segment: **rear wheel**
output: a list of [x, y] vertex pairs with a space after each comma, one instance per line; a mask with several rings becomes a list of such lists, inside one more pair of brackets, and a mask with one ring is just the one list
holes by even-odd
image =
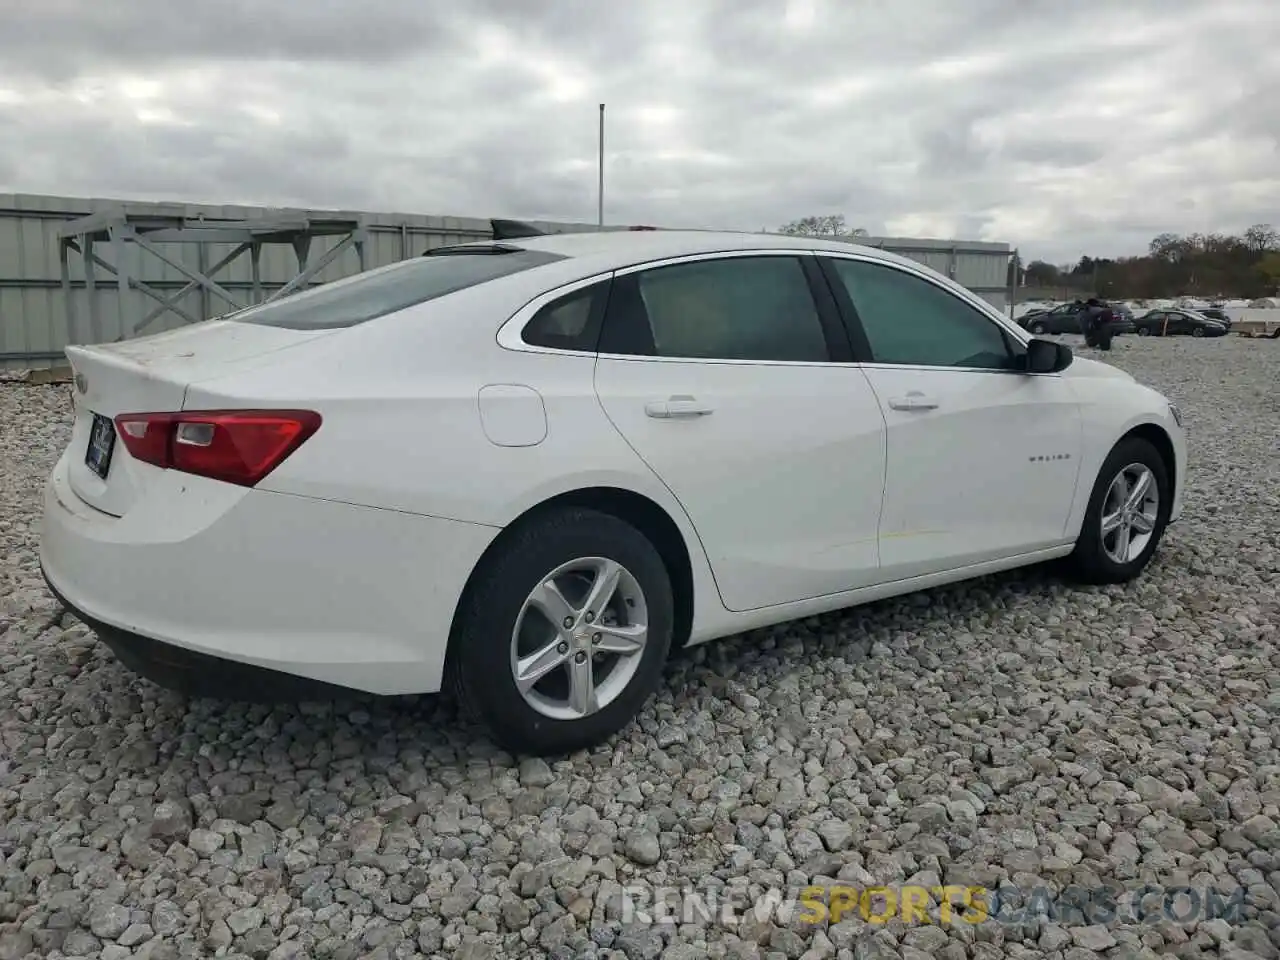
[[482, 719], [502, 746], [516, 754], [563, 754], [599, 744], [629, 724], [656, 686], [671, 645], [674, 601], [670, 579], [659, 553], [641, 532], [612, 515], [582, 508], [568, 508], [547, 514], [520, 527], [478, 573], [461, 606], [451, 641], [450, 681], [464, 709]]
[[1151, 331], [1146, 327], [1144, 326], [1139, 326], [1136, 331], [1139, 336], [1149, 336]]
[[1150, 442], [1138, 437], [1129, 437], [1116, 446], [1106, 459], [1095, 482], [1078, 540], [1069, 561], [1083, 580], [1094, 583], [1118, 583], [1130, 580], [1139, 575], [1153, 556], [1167, 524], [1172, 498], [1167, 469], [1160, 454]]

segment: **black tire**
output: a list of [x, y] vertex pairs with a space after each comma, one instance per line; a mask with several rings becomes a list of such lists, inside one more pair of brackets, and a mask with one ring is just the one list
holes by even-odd
[[1192, 329], [1192, 337], [1204, 337], [1204, 329], [1197, 326]]
[[1149, 336], [1151, 331], [1146, 327], [1144, 326], [1139, 326], [1136, 331], [1138, 336]]
[[1046, 332], [1047, 326], [1042, 322], [1036, 322], [1031, 325], [1030, 332], [1036, 335], [1042, 335]]
[[[1095, 481], [1084, 517], [1082, 528], [1073, 553], [1068, 558], [1070, 566], [1077, 577], [1089, 583], [1100, 584], [1122, 583], [1134, 579], [1143, 571], [1156, 551], [1168, 522], [1173, 496], [1166, 465], [1158, 450], [1148, 441], [1139, 437], [1129, 437], [1118, 443], [1105, 460]], [[1155, 477], [1159, 498], [1155, 523], [1150, 540], [1139, 555], [1127, 563], [1116, 563], [1104, 550], [1101, 523], [1105, 497], [1113, 481], [1122, 470], [1134, 463], [1145, 465]]]
[[[477, 571], [461, 603], [451, 636], [447, 680], [464, 712], [485, 723], [500, 746], [514, 754], [561, 755], [600, 744], [629, 724], [658, 685], [672, 642], [675, 603], [669, 575], [658, 551], [642, 533], [614, 515], [574, 506], [542, 514], [509, 531], [507, 538]], [[526, 599], [533, 588], [559, 566], [582, 557], [602, 557], [620, 563], [636, 579], [648, 610], [648, 637], [633, 678], [617, 697], [600, 709], [579, 719], [552, 719], [532, 707], [519, 692], [511, 666], [512, 635]]]

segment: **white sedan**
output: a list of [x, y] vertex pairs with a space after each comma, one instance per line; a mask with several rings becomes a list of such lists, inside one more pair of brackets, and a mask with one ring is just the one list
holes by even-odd
[[1126, 582], [1147, 566], [1186, 489], [1186, 449], [1179, 411], [1161, 394], [1056, 342], [1035, 339], [964, 288], [911, 260], [842, 242], [760, 235], [662, 231], [570, 234], [455, 246], [173, 332], [110, 345], [68, 347], [77, 396], [73, 434], [47, 485], [40, 559], [51, 588], [133, 669], [177, 690], [251, 698], [261, 677], [284, 675], [384, 695], [436, 692], [448, 683], [513, 753], [557, 754], [598, 743], [628, 724], [654, 690], [672, 648], [1058, 557], [1091, 582]]

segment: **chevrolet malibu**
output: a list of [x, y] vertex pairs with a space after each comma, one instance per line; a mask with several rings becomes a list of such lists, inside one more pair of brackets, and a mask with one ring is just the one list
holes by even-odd
[[40, 561], [52, 589], [133, 670], [183, 692], [249, 698], [263, 676], [396, 696], [451, 688], [513, 753], [557, 754], [597, 744], [629, 724], [656, 687], [670, 650], [784, 621], [1060, 557], [1086, 582], [1123, 582], [1141, 574], [1182, 505], [1187, 452], [1178, 409], [1129, 375], [1031, 335], [961, 286], [909, 259], [843, 242], [760, 235], [665, 231], [568, 234], [453, 246], [187, 328], [122, 343], [67, 348], [76, 381], [74, 431], [46, 486]]

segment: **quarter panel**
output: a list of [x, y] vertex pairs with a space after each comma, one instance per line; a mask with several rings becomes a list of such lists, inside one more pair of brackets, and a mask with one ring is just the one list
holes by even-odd
[[[701, 544], [681, 506], [611, 426], [596, 398], [593, 384], [594, 354], [516, 352], [500, 348], [494, 338], [497, 323], [468, 332], [444, 331], [435, 350], [415, 349], [413, 337], [397, 345], [355, 336], [344, 350], [310, 354], [308, 361], [193, 386], [188, 406], [248, 406], [282, 404], [315, 408], [325, 421], [318, 432], [259, 485], [262, 489], [435, 517], [503, 527], [548, 499], [588, 487], [615, 487], [645, 496], [665, 510], [680, 530], [690, 556], [695, 584], [695, 629], [722, 609]], [[481, 388], [494, 383], [521, 384], [538, 393], [545, 411], [545, 437], [534, 446], [498, 446], [486, 436], [477, 410]]]

